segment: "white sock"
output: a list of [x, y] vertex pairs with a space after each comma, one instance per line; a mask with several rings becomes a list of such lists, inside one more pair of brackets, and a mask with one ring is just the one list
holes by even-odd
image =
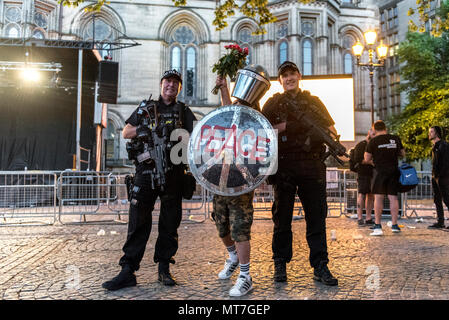
[[241, 276], [242, 274], [246, 276], [249, 276], [250, 264], [251, 263], [246, 263], [248, 264], [240, 264], [240, 272]]
[[235, 263], [236, 262], [238, 262], [238, 257], [235, 245], [231, 245], [233, 246], [227, 247], [227, 249], [229, 256], [230, 260]]

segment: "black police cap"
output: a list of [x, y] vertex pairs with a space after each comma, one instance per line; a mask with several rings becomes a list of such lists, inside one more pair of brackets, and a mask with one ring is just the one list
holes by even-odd
[[301, 73], [299, 69], [296, 64], [290, 61], [284, 61], [278, 68], [278, 77], [280, 77], [280, 75], [288, 69], [291, 69], [298, 72], [299, 73]]
[[173, 70], [169, 70], [165, 71], [161, 79], [161, 82], [164, 79], [172, 78], [176, 78], [182, 85], [182, 78], [181, 73], [180, 73], [174, 69]]

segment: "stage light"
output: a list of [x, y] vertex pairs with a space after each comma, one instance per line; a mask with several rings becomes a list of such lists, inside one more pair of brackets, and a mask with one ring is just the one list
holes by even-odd
[[39, 81], [40, 77], [38, 70], [37, 70], [34, 68], [27, 67], [23, 69], [22, 70], [21, 74], [23, 79], [26, 81], [36, 82]]

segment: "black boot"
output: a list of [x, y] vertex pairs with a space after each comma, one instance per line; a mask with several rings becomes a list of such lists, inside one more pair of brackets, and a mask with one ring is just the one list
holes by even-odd
[[286, 282], [287, 278], [286, 267], [286, 262], [282, 260], [274, 260], [274, 278], [275, 282]]
[[338, 280], [332, 275], [327, 266], [327, 262], [320, 262], [319, 266], [315, 268], [314, 269], [314, 279], [323, 283], [326, 285], [330, 286], [334, 286], [338, 285]]
[[163, 285], [168, 286], [173, 286], [177, 284], [175, 280], [169, 271], [169, 263], [161, 262], [159, 262], [158, 271], [158, 281], [162, 283]]
[[444, 229], [445, 227], [444, 222], [440, 222], [440, 221], [438, 222], [428, 226], [428, 229]]
[[120, 273], [115, 277], [113, 279], [102, 284], [102, 287], [108, 290], [113, 291], [118, 290], [122, 288], [134, 286], [136, 286], [136, 278], [132, 269], [127, 265], [125, 265], [122, 269]]

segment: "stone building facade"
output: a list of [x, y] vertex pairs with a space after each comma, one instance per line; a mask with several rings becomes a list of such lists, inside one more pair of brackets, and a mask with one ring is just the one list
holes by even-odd
[[[160, 76], [164, 70], [174, 68], [183, 73], [184, 84], [180, 99], [191, 106], [199, 119], [219, 105], [219, 97], [211, 93], [216, 77], [212, 72], [212, 66], [225, 52], [224, 46], [231, 43], [237, 43], [249, 49], [248, 63], [262, 64], [272, 76], [276, 76], [277, 67], [283, 60], [295, 61], [305, 75], [317, 76], [324, 75], [352, 74], [354, 79], [355, 105], [355, 141], [348, 146], [364, 138], [370, 125], [370, 87], [368, 73], [355, 66], [351, 48], [356, 41], [364, 42], [363, 33], [369, 29], [381, 30], [381, 17], [380, 6], [384, 10], [394, 2], [400, 7], [401, 3], [411, 1], [380, 1], [368, 0], [340, 0], [316, 1], [310, 4], [302, 4], [295, 0], [269, 0], [269, 9], [277, 17], [277, 21], [266, 26], [267, 33], [259, 36], [251, 34], [257, 29], [254, 21], [238, 13], [228, 20], [228, 27], [218, 32], [212, 24], [216, 2], [211, 0], [188, 0], [187, 7], [175, 7], [170, 0], [111, 1], [95, 14], [83, 10], [86, 5], [75, 8], [63, 7], [52, 0], [1, 0], [0, 5], [0, 32], [2, 37], [34, 37], [39, 38], [89, 40], [120, 41], [124, 39], [132, 39], [141, 45], [109, 52], [105, 50], [102, 55], [110, 54], [113, 61], [119, 62], [119, 95], [117, 104], [108, 106], [108, 126], [104, 133], [106, 150], [107, 167], [119, 167], [127, 164], [125, 142], [121, 134], [125, 120], [140, 102], [151, 94], [156, 98], [159, 94]], [[381, 114], [384, 107], [382, 92], [380, 88], [375, 101], [381, 105]], [[378, 80], [385, 88], [385, 79], [380, 75]], [[400, 105], [400, 97], [393, 105]], [[400, 39], [393, 37], [395, 45]], [[95, 35], [92, 29], [95, 22]]]

